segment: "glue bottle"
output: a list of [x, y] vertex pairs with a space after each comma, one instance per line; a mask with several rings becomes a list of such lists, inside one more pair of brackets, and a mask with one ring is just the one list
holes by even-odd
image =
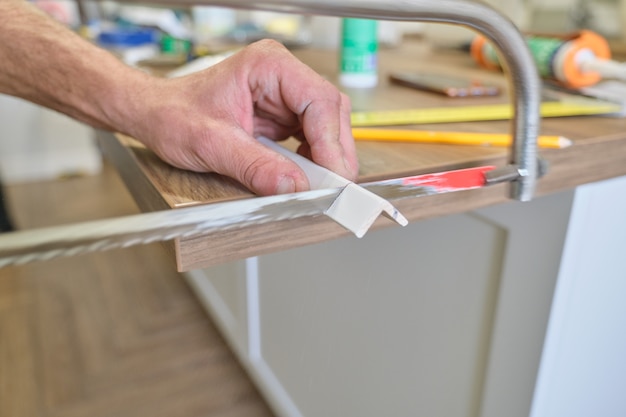
[[376, 86], [378, 82], [378, 54], [377, 21], [375, 20], [350, 18], [344, 18], [342, 21], [342, 39], [340, 47], [340, 70], [339, 81], [344, 87], [353, 88], [370, 88]]
[[[527, 43], [542, 78], [554, 81], [566, 87], [573, 88], [580, 88], [596, 84], [603, 78], [612, 78], [626, 80], [626, 65], [612, 60], [609, 45], [603, 37], [589, 30], [583, 30], [570, 36], [562, 37], [536, 36], [532, 35], [527, 37]], [[495, 48], [484, 37], [480, 36], [474, 39], [470, 49], [472, 57], [483, 67], [491, 69], [500, 68], [499, 62]]]

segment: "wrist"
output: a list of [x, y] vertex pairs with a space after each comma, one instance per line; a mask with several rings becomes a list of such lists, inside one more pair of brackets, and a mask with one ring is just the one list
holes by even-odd
[[115, 72], [114, 76], [109, 79], [109, 84], [107, 88], [102, 88], [97, 110], [101, 113], [106, 128], [113, 131], [129, 135], [134, 135], [136, 126], [141, 123], [142, 119], [141, 113], [146, 101], [146, 96], [152, 87], [153, 77], [139, 70], [129, 67], [124, 67]]

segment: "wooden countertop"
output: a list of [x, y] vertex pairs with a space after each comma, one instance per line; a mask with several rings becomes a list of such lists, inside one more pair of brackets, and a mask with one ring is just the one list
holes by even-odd
[[[100, 141], [107, 156], [116, 166], [142, 211], [160, 210], [241, 198], [253, 198], [252, 194], [234, 181], [214, 174], [198, 174], [170, 167], [131, 138], [99, 132]], [[543, 195], [604, 179], [626, 175], [626, 120], [622, 118], [602, 117], [570, 117], [542, 119], [541, 134], [560, 135], [573, 139], [574, 145], [564, 149], [540, 149], [539, 153], [549, 164], [548, 174], [539, 181], [537, 195]], [[354, 111], [418, 108], [483, 104], [508, 103], [506, 95], [495, 98], [449, 98], [389, 84], [386, 80], [390, 70], [420, 70], [451, 74], [459, 73], [475, 75], [499, 84], [506, 90], [509, 84], [503, 75], [482, 70], [466, 55], [452, 51], [431, 50], [427, 45], [407, 41], [402, 47], [382, 50], [380, 56], [380, 82], [378, 88], [362, 91], [344, 90], [351, 98]], [[205, 267], [210, 265], [346, 236], [348, 232], [325, 216], [317, 216], [256, 226], [190, 239], [178, 240], [168, 245], [174, 254], [180, 271]], [[423, 144], [357, 142], [357, 148], [360, 164], [360, 182], [488, 164], [506, 165], [509, 149], [505, 148]], [[398, 201], [393, 204], [411, 221], [461, 212], [509, 201], [507, 183], [481, 189]], [[335, 52], [303, 49], [293, 53], [331, 81], [336, 81], [337, 56]], [[488, 132], [509, 132], [510, 121], [420, 125], [419, 129]], [[382, 218], [375, 223], [374, 228], [394, 225], [388, 219]]]

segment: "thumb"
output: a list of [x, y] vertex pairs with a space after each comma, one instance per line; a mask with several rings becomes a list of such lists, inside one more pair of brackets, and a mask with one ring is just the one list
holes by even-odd
[[238, 131], [228, 140], [222, 142], [223, 146], [220, 153], [217, 172], [236, 179], [249, 189], [259, 195], [269, 195], [290, 193], [309, 190], [310, 186], [305, 173], [291, 160], [264, 145], [244, 131]]

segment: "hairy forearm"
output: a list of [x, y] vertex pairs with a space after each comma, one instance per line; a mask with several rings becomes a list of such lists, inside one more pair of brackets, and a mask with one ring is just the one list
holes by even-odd
[[119, 130], [124, 130], [124, 126], [132, 111], [132, 92], [148, 83], [149, 77], [135, 69], [128, 67], [108, 52], [93, 45], [51, 19], [23, 0], [1, 0], [0, 5], [0, 15], [2, 19], [0, 26], [0, 92], [22, 98], [56, 110], [96, 127]]
[[350, 101], [331, 84], [294, 57], [284, 46], [272, 41], [261, 41], [247, 47], [218, 65], [189, 76], [169, 79], [153, 77], [127, 66], [108, 52], [93, 45], [39, 12], [24, 0], [0, 0], [0, 93], [8, 93], [43, 105], [95, 126], [127, 134], [139, 140], [164, 160], [177, 167], [202, 172], [215, 172], [235, 178], [252, 190], [261, 194], [284, 193], [307, 190], [309, 181], [297, 165], [256, 141], [255, 137], [262, 134], [278, 141], [294, 134], [305, 141], [299, 149], [318, 163], [351, 179], [358, 174], [358, 163], [350, 126]]

